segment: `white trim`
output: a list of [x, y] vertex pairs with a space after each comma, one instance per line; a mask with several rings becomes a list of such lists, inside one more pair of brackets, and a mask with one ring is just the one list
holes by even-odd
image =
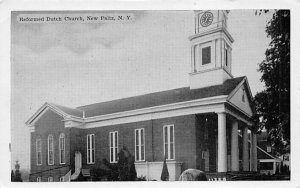
[[[87, 137], [87, 164], [94, 164], [95, 162], [95, 157], [96, 159], [95, 152], [95, 134], [88, 134]], [[93, 158], [93, 153], [94, 155], [94, 161]], [[89, 144], [90, 142], [90, 146]]]
[[[163, 128], [163, 144], [164, 152], [164, 157], [166, 157], [166, 160], [175, 160], [175, 133], [174, 124], [169, 124], [171, 125], [164, 125]], [[173, 127], [173, 158], [171, 158], [171, 146], [170, 146], [171, 144], [170, 137], [171, 139], [170, 134], [170, 127]], [[168, 141], [167, 145], [168, 149], [168, 156], [165, 156], [166, 155], [165, 146], [166, 142], [165, 144], [165, 127], [167, 127], [167, 137], [168, 135], [167, 141]]]
[[250, 96], [250, 99], [249, 104], [250, 102], [250, 105], [253, 100], [253, 98], [250, 88], [247, 78], [248, 77], [244, 77], [242, 81], [237, 85], [239, 86], [236, 86], [236, 87], [228, 96], [227, 100], [230, 100], [234, 95], [240, 88], [243, 84], [245, 84], [247, 89]]
[[139, 114], [132, 116], [117, 117], [117, 116], [113, 118], [101, 120], [96, 122], [87, 123], [81, 127], [77, 127], [80, 128], [85, 129], [99, 127], [129, 123], [135, 122], [144, 121], [155, 119], [160, 119], [164, 118], [181, 116], [194, 114], [201, 113], [218, 112], [225, 111], [225, 108], [223, 103], [218, 103], [220, 104], [214, 104], [203, 106], [189, 107], [160, 112], [156, 112], [143, 114]]
[[[54, 139], [52, 134], [49, 134], [48, 137], [48, 147], [47, 145], [48, 151], [48, 165], [54, 165], [55, 162], [54, 161]], [[49, 140], [50, 142], [50, 136], [52, 139], [52, 156], [53, 162], [52, 160], [53, 163], [50, 163], [49, 159], [50, 161], [50, 154], [49, 156], [50, 151], [49, 144], [50, 146]]]
[[44, 114], [46, 110], [50, 109], [59, 115], [63, 117], [66, 116], [67, 116], [67, 114], [60, 110], [50, 104], [46, 102], [43, 106], [39, 108], [37, 112], [32, 115], [29, 119], [29, 120], [26, 121], [26, 125], [32, 126], [37, 120], [39, 118], [36, 118]]
[[[70, 115], [64, 112], [58, 108], [56, 106], [46, 102], [24, 123], [28, 126], [34, 126], [35, 122], [48, 110], [51, 110], [59, 115], [65, 119], [63, 120], [71, 120], [81, 122], [83, 122], [83, 118], [75, 116]], [[80, 111], [82, 110], [77, 109]]]
[[[139, 121], [164, 118], [169, 117], [199, 113], [214, 112], [221, 107], [216, 104], [221, 104], [226, 102], [227, 95], [218, 96], [205, 98], [175, 103], [144, 108], [115, 113], [96, 116], [84, 118], [75, 117], [71, 116], [64, 116], [61, 114], [64, 118], [63, 122], [64, 121], [70, 121], [79, 122], [76, 124], [71, 124], [67, 127], [75, 127], [84, 129], [89, 128], [112, 125]], [[34, 126], [36, 119], [33, 119], [42, 114], [38, 114], [45, 108], [50, 104], [46, 103], [25, 123], [30, 127]], [[92, 122], [97, 122], [102, 125], [91, 125]], [[218, 109], [212, 109], [217, 107]], [[205, 106], [210, 106], [206, 108]], [[34, 122], [31, 121], [34, 120]]]
[[208, 105], [222, 103], [226, 102], [227, 95], [222, 95], [220, 96], [212, 97], [187, 101], [169, 104], [139, 109], [121, 112], [114, 113], [97, 116], [89, 117], [85, 119], [85, 123], [95, 122], [96, 121], [100, 121], [117, 118], [123, 117], [134, 116], [134, 115], [147, 114], [157, 112], [168, 111], [177, 109], [188, 108], [198, 106]]
[[[111, 131], [113, 132], [109, 132], [109, 149], [110, 163], [117, 163], [118, 161], [118, 148], [119, 150], [118, 145], [119, 140], [118, 135], [118, 131]], [[113, 152], [112, 155], [113, 153], [113, 160], [111, 157], [111, 148]], [[112, 134], [112, 139], [113, 143], [111, 143], [111, 136]], [[117, 136], [117, 142], [115, 139]], [[117, 148], [117, 152], [116, 150]]]
[[[63, 133], [62, 132], [59, 136], [59, 164], [64, 164], [66, 163], [65, 150], [65, 134]], [[63, 163], [61, 157], [62, 152], [61, 154], [62, 147], [63, 145], [63, 154], [64, 158]], [[62, 146], [61, 139], [63, 139], [63, 144]]]
[[[140, 162], [145, 161], [145, 144], [146, 146], [145, 141], [145, 129], [143, 128], [139, 128], [134, 130], [135, 144], [135, 160], [136, 162]], [[139, 160], [137, 160], [136, 149], [137, 145], [136, 138], [137, 140], [136, 136], [136, 132], [138, 132], [138, 137], [139, 143], [138, 147], [140, 148], [138, 150]], [[143, 152], [144, 156], [143, 157], [144, 158], [142, 161], [142, 145], [141, 143], [142, 139], [143, 139], [144, 153]], [[143, 138], [141, 136], [141, 132], [143, 131]]]
[[[235, 113], [230, 110], [226, 108], [225, 111], [226, 113], [245, 123], [250, 126], [252, 126], [252, 122], [251, 122], [240, 116], [236, 113]], [[250, 116], [246, 114], [244, 113], [246, 112], [244, 112], [237, 107], [235, 105], [228, 101], [228, 104], [232, 105], [232, 106], [244, 115], [246, 115], [249, 119], [250, 117]]]
[[228, 29], [222, 28], [218, 28], [216, 29], [210, 30], [203, 32], [197, 33], [189, 37], [189, 39], [191, 42], [196, 39], [202, 37], [206, 35], [215, 34], [218, 36], [219, 35], [220, 35], [218, 32], [221, 32], [221, 37], [222, 36], [224, 35], [225, 40], [228, 40], [228, 44], [230, 40], [230, 43], [233, 43], [234, 41], [234, 40], [230, 34], [227, 30]]
[[277, 158], [273, 158], [275, 159], [258, 159], [260, 163], [261, 162], [281, 162], [281, 160]]

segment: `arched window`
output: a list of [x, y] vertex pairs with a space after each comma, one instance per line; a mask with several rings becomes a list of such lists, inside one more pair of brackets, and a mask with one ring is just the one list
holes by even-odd
[[53, 135], [49, 135], [48, 138], [48, 165], [54, 165], [54, 148], [53, 139]]
[[36, 140], [36, 155], [37, 165], [42, 165], [42, 142], [40, 137], [39, 136]]
[[59, 137], [59, 160], [60, 164], [65, 164], [65, 136], [62, 132]]

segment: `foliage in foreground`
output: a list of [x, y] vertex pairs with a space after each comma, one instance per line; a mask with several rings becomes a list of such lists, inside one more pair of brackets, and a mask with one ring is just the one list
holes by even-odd
[[[272, 19], [267, 23], [266, 30], [267, 36], [271, 38], [271, 41], [268, 48], [265, 53], [265, 60], [259, 64], [259, 70], [262, 74], [261, 81], [265, 83], [265, 87], [266, 89], [256, 94], [254, 100], [257, 114], [256, 116], [256, 120], [260, 130], [265, 128], [268, 132], [269, 138], [276, 152], [282, 154], [290, 151], [286, 151], [290, 144], [290, 10], [275, 10]], [[269, 11], [264, 10], [259, 13], [265, 12]]]

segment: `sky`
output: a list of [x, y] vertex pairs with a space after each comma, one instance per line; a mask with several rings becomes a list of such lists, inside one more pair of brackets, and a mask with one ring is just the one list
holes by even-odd
[[[25, 12], [16, 12], [12, 14], [11, 31], [11, 139], [12, 163], [18, 160], [22, 168], [29, 169], [30, 133], [25, 123], [45, 102], [51, 102], [70, 107], [75, 107], [105, 101], [188, 86], [191, 60], [190, 53], [190, 42], [187, 38], [194, 34], [194, 11], [128, 11], [134, 14], [135, 18], [134, 22], [117, 24], [108, 23], [86, 24], [29, 24], [19, 23], [15, 20], [17, 15]], [[257, 71], [258, 65], [264, 58], [264, 53], [270, 41], [265, 32], [266, 23], [270, 19], [271, 13], [255, 17], [255, 10], [231, 10], [228, 16], [228, 30], [234, 39], [232, 55], [232, 73], [235, 77], [247, 76], [253, 96], [259, 91], [263, 90], [264, 86], [260, 81], [261, 74]]]

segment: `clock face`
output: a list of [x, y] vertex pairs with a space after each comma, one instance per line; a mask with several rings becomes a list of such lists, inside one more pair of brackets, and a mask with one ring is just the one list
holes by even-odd
[[206, 12], [201, 16], [200, 21], [200, 23], [203, 27], [207, 27], [208, 26], [212, 23], [213, 19], [213, 14], [210, 12]]

